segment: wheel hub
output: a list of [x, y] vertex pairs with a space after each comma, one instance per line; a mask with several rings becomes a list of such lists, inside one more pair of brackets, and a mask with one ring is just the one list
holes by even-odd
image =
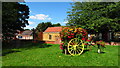
[[68, 51], [71, 55], [76, 56], [82, 54], [82, 53], [84, 49], [84, 45], [82, 41], [83, 40], [77, 41], [75, 41], [80, 39], [76, 38], [73, 38], [75, 39], [71, 39], [68, 44]]
[[75, 45], [74, 44], [73, 49], [76, 50], [77, 45]]

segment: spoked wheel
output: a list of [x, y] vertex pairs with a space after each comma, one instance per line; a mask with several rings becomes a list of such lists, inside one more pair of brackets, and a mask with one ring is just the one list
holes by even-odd
[[84, 49], [84, 45], [82, 40], [77, 38], [73, 38], [75, 39], [71, 39], [68, 44], [68, 48], [67, 46], [68, 50], [68, 51], [71, 55], [76, 56], [82, 54], [82, 53]]

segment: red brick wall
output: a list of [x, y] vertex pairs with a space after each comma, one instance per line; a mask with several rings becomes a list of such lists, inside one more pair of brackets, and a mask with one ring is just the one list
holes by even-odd
[[61, 43], [57, 43], [54, 41], [45, 41], [45, 43], [50, 44], [59, 44]]
[[43, 40], [43, 32], [39, 32], [38, 35], [38, 40], [41, 41]]
[[107, 42], [104, 44], [109, 45], [120, 45], [120, 42], [110, 42], [112, 43]]
[[50, 44], [55, 44], [55, 42], [53, 41], [45, 41], [45, 43]]

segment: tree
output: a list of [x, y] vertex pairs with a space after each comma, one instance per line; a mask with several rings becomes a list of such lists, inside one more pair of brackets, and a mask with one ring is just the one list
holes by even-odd
[[27, 30], [31, 30], [29, 29], [23, 29], [26, 31]]
[[3, 2], [2, 5], [2, 28], [3, 40], [8, 40], [9, 39], [10, 40], [14, 35], [17, 31], [18, 30], [23, 30], [23, 27], [26, 27], [26, 25], [30, 25], [29, 24], [27, 20], [29, 18], [28, 14], [29, 16], [29, 7], [27, 5], [18, 3], [19, 2]]
[[43, 23], [39, 23], [36, 28], [36, 32], [38, 33], [39, 32], [44, 32], [48, 27], [52, 27], [52, 23], [50, 22], [41, 22]]
[[119, 31], [120, 29], [120, 13], [119, 15], [120, 7], [120, 2], [77, 2], [73, 4], [71, 11], [68, 12], [68, 22], [70, 22], [66, 25], [72, 26], [76, 26], [81, 27], [88, 30], [89, 33], [94, 32], [103, 32], [111, 30], [114, 31]]
[[39, 23], [36, 28], [36, 33], [40, 32], [44, 32], [48, 27], [52, 27], [61, 26], [60, 23], [54, 24], [53, 24], [50, 22], [41, 22], [43, 23]]
[[61, 26], [61, 24], [59, 23], [51, 25], [54, 27]]

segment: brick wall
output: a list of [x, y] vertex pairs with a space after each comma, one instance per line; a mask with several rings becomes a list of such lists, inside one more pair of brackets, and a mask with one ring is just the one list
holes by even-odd
[[43, 32], [39, 32], [38, 35], [38, 36], [37, 40], [42, 41], [43, 39]]
[[55, 42], [53, 41], [45, 41], [45, 43], [50, 44], [55, 44]]

